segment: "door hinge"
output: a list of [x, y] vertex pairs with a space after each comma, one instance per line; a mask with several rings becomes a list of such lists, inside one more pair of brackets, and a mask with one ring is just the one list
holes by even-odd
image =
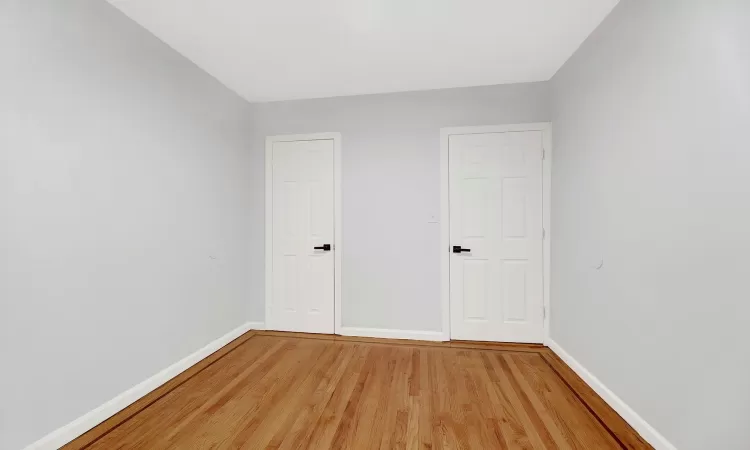
[[546, 149], [544, 148], [542, 148], [542, 160], [545, 160], [546, 158]]
[[546, 238], [546, 229], [544, 228], [542, 228], [542, 240], [545, 240]]
[[546, 306], [543, 306], [543, 319], [546, 319]]

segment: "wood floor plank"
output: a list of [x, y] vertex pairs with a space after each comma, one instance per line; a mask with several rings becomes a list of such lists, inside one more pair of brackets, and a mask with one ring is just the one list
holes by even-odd
[[393, 356], [397, 348], [390, 347], [376, 349], [377, 360], [363, 389], [363, 394], [360, 399], [354, 421], [354, 428], [351, 438], [353, 443], [357, 443], [358, 447], [365, 449], [377, 449], [382, 435], [383, 421], [387, 405], [390, 400], [388, 393], [389, 386], [393, 383], [396, 362]]
[[619, 443], [608, 431], [597, 425], [597, 420], [593, 415], [582, 412], [585, 407], [574, 393], [567, 389], [563, 382], [559, 378], [555, 377], [553, 372], [542, 359], [537, 357], [531, 358], [525, 355], [512, 355], [516, 378], [523, 381], [535, 394], [539, 407], [545, 410], [548, 417], [552, 419], [555, 427], [561, 431], [568, 441], [574, 443], [574, 448], [620, 448]]
[[299, 396], [303, 403], [293, 421], [289, 421], [280, 427], [269, 446], [271, 448], [278, 448], [282, 450], [303, 448], [313, 430], [313, 426], [319, 419], [332, 396], [336, 387], [342, 378], [357, 349], [352, 346], [339, 346], [340, 351], [335, 362], [329, 366], [319, 378], [317, 385], [311, 394], [307, 396]]
[[[211, 432], [212, 428], [220, 431], [223, 435], [236, 429], [239, 420], [250, 415], [255, 411], [261, 410], [268, 402], [258, 405], [264, 397], [266, 390], [272, 388], [277, 378], [272, 377], [274, 365], [282, 365], [282, 372], [287, 368], [292, 368], [294, 359], [285, 357], [292, 353], [295, 347], [295, 343], [291, 341], [280, 341], [271, 352], [264, 355], [266, 359], [259, 359], [241, 374], [219, 389], [208, 401], [182, 422], [177, 424], [170, 432], [165, 434], [164, 439], [169, 445], [177, 447], [205, 439], [204, 434]], [[217, 446], [225, 441], [226, 437], [216, 442]], [[247, 406], [241, 407], [235, 406], [243, 403]], [[254, 384], [250, 381], [255, 379]]]
[[428, 449], [433, 449], [432, 427], [434, 406], [433, 408], [434, 397], [432, 393], [433, 380], [430, 379], [429, 360], [431, 356], [429, 349], [418, 349], [419, 357], [419, 365], [420, 387], [416, 398], [416, 402], [419, 414], [419, 448]]
[[622, 447], [629, 450], [644, 449], [653, 449], [625, 420], [600, 397], [569, 367], [553, 352], [547, 348], [540, 354], [545, 362], [551, 367], [571, 391], [575, 393], [598, 420], [607, 427], [611, 434], [616, 437]]
[[[267, 440], [271, 438], [276, 429], [284, 420], [284, 406], [294, 403], [300, 396], [302, 386], [309, 376], [323, 366], [331, 362], [333, 347], [316, 343], [310, 343], [299, 341], [299, 345], [290, 356], [291, 364], [279, 364], [268, 374], [268, 384], [258, 386], [252, 390], [246, 398], [246, 403], [254, 405], [235, 421], [230, 432], [232, 436], [221, 448], [240, 448], [248, 442], [257, 443], [260, 448], [264, 448]], [[230, 414], [233, 409], [227, 408], [226, 414]]]
[[78, 439], [64, 448], [83, 448], [104, 449], [111, 448], [118, 442], [127, 441], [132, 448], [146, 448], [150, 445], [162, 445], [157, 443], [163, 437], [164, 431], [161, 422], [166, 416], [170, 418], [169, 426], [178, 423], [191, 414], [193, 410], [203, 404], [215, 391], [215, 383], [219, 383], [228, 378], [234, 378], [270, 349], [255, 340], [256, 345], [236, 347], [231, 358], [223, 358], [191, 378], [189, 383], [184, 383], [173, 390], [160, 397], [149, 406], [118, 426], [113, 428], [96, 440], [84, 443], [81, 447], [77, 447]]
[[493, 354], [488, 357], [491, 366], [495, 373], [500, 394], [505, 398], [509, 411], [506, 416], [510, 418], [515, 416], [516, 420], [511, 422], [512, 428], [511, 436], [513, 440], [511, 447], [518, 447], [524, 449], [554, 449], [558, 448], [546, 428], [530, 406], [528, 400], [523, 392], [514, 380], [510, 371], [503, 363], [502, 354]]
[[[260, 448], [277, 448], [288, 435], [280, 435], [289, 431], [289, 427], [283, 427], [288, 422], [293, 423], [303, 407], [304, 401], [313, 395], [314, 389], [325, 375], [326, 371], [334, 364], [341, 351], [340, 347], [331, 345], [320, 344], [315, 347], [322, 347], [323, 351], [315, 354], [314, 361], [309, 369], [301, 370], [294, 370], [294, 375], [289, 376], [292, 380], [286, 389], [270, 399], [268, 408], [262, 418], [254, 418], [240, 426], [240, 430], [225, 448], [238, 448], [247, 442], [251, 441]], [[278, 435], [279, 441], [270, 446], [273, 437]]]
[[467, 356], [465, 367], [465, 386], [469, 396], [468, 400], [472, 406], [473, 424], [475, 425], [477, 434], [475, 437], [481, 437], [481, 440], [475, 444], [480, 446], [483, 442], [489, 444], [491, 448], [502, 449], [507, 448], [497, 421], [493, 420], [495, 416], [495, 411], [491, 401], [489, 401], [486, 393], [485, 386], [491, 382], [488, 378], [484, 377], [485, 367], [480, 352], [470, 352]]
[[255, 331], [248, 331], [225, 346], [210, 355], [177, 376], [171, 379], [147, 395], [139, 399], [121, 411], [109, 418], [71, 442], [63, 446], [62, 450], [77, 450], [87, 447], [120, 426], [164, 396], [177, 389], [188, 380], [199, 374], [218, 362], [223, 362], [222, 358], [239, 347], [243, 343], [255, 335]]
[[515, 358], [511, 355], [499, 355], [497, 358], [501, 363], [516, 391], [519, 392], [522, 398], [527, 412], [534, 422], [538, 429], [546, 430], [558, 449], [563, 450], [567, 450], [580, 448], [575, 438], [564, 432], [565, 428], [558, 427], [553, 419], [538, 397], [538, 392], [531, 388], [528, 381], [523, 376], [519, 376], [519, 371], [516, 365]]
[[386, 390], [381, 394], [383, 427], [378, 448], [383, 450], [405, 448], [408, 419], [407, 411], [409, 398], [409, 365], [412, 357], [410, 349], [398, 348], [394, 350], [391, 362], [392, 372], [389, 377], [391, 382], [385, 385]]
[[373, 348], [368, 356], [367, 363], [364, 368], [360, 371], [355, 385], [349, 396], [344, 410], [340, 417], [331, 444], [331, 448], [351, 448], [355, 445], [354, 437], [356, 430], [359, 425], [359, 417], [362, 412], [364, 402], [363, 398], [363, 394], [368, 386], [368, 380], [371, 384], [376, 375], [377, 366], [385, 350], [382, 348]]
[[[478, 343], [411, 344], [407, 341], [344, 339], [332, 336], [262, 332], [237, 343], [217, 359], [197, 370], [170, 390], [150, 399], [127, 417], [113, 418], [111, 429], [99, 429], [67, 445], [65, 449], [281, 449], [498, 449], [502, 450], [601, 449], [651, 449], [640, 437], [628, 435], [618, 416], [595, 414], [601, 405], [568, 374], [561, 362], [535, 346], [497, 345]], [[581, 388], [585, 395], [570, 386]]]
[[320, 416], [311, 430], [307, 448], [321, 450], [333, 448], [333, 442], [338, 437], [341, 425], [344, 420], [346, 410], [349, 406], [353, 396], [359, 396], [356, 391], [360, 386], [361, 378], [368, 374], [372, 363], [371, 348], [355, 345], [355, 356], [345, 370], [344, 376], [336, 388]]

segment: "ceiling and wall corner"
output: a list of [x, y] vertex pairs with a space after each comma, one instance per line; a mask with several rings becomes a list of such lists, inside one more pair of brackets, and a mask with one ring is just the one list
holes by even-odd
[[250, 102], [313, 98], [542, 81], [548, 81], [616, 4], [619, 0], [474, 0], [437, 2], [429, 0], [303, 0], [251, 1], [233, 0], [109, 0], [112, 4], [197, 65]]

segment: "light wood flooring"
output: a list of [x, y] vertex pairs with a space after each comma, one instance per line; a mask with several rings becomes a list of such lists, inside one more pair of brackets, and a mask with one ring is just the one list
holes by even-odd
[[63, 449], [267, 449], [648, 449], [652, 448], [548, 349], [541, 346], [487, 344], [465, 342], [433, 343], [264, 332], [250, 332], [69, 444]]

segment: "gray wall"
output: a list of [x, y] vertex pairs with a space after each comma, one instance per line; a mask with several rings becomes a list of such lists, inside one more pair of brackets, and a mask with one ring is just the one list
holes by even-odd
[[[750, 120], [750, 1], [623, 0], [553, 80], [555, 156], [552, 185], [552, 337], [680, 450], [747, 449], [750, 441], [750, 355], [747, 332], [750, 315], [747, 281], [750, 270], [750, 153], [747, 131]], [[595, 270], [602, 258], [603, 268]]]
[[102, 0], [7, 0], [0, 4], [0, 240], [0, 449], [19, 449], [98, 406], [245, 322], [249, 297], [259, 291], [252, 284], [261, 280], [263, 267], [251, 259], [250, 234], [263, 234], [252, 209], [253, 165], [262, 167], [262, 158], [250, 153], [250, 106]]
[[[255, 105], [255, 154], [263, 154], [265, 136], [330, 131], [342, 133], [342, 206], [343, 235], [342, 312], [344, 326], [409, 330], [441, 331], [439, 233], [439, 224], [430, 222], [431, 218], [439, 218], [440, 189], [439, 158], [439, 131], [440, 127], [483, 125], [550, 121], [549, 86], [543, 83], [524, 84], [268, 103]], [[254, 205], [261, 228], [263, 217], [263, 166], [254, 167]], [[252, 297], [259, 299], [252, 307], [251, 320], [263, 320], [263, 289], [259, 286]], [[263, 253], [255, 253], [253, 266], [263, 265]], [[261, 249], [264, 241], [262, 235], [254, 237], [254, 245]]]

